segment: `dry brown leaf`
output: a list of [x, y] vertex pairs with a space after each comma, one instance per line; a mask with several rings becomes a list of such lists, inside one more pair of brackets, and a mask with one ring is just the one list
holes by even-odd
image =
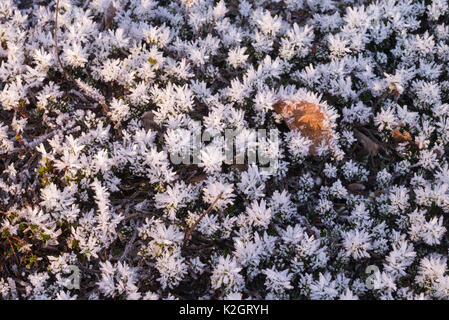
[[158, 124], [154, 121], [154, 113], [151, 111], [146, 111], [142, 116], [142, 123], [146, 131], [150, 130], [156, 131], [160, 130], [160, 128]]
[[363, 184], [357, 183], [352, 183], [346, 186], [346, 188], [351, 192], [357, 192], [365, 190], [365, 186]]
[[297, 103], [279, 100], [276, 104], [273, 105], [274, 110], [282, 116], [290, 130], [297, 130], [301, 132], [301, 134], [311, 140], [312, 144], [310, 148], [310, 153], [313, 155], [317, 155], [317, 148], [321, 145], [323, 141], [329, 146], [332, 138], [330, 127], [325, 121], [325, 115], [320, 109], [318, 105], [305, 101], [301, 101]]
[[398, 143], [407, 142], [412, 142], [412, 138], [409, 132], [404, 130], [404, 132], [402, 132], [397, 129], [395, 129], [392, 134], [393, 139]]
[[381, 147], [380, 145], [359, 131], [358, 130], [354, 130], [354, 135], [360, 143], [361, 143], [365, 150], [367, 150], [370, 155], [373, 156], [377, 154], [380, 151]]

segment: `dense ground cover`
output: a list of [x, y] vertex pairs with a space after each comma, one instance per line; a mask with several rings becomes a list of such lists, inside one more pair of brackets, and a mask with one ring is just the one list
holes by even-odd
[[[449, 295], [448, 253], [449, 173], [448, 157], [449, 131], [449, 9], [447, 1], [370, 1], [294, 0], [272, 1], [154, 0], [26, 1], [0, 0], [0, 296], [5, 299], [396, 299], [447, 299]], [[264, 175], [260, 163], [223, 164], [223, 136], [226, 129], [238, 130], [238, 139], [254, 139], [255, 129], [266, 129], [279, 139], [259, 139], [252, 142], [274, 166], [274, 174]], [[217, 139], [200, 143], [199, 163], [175, 164], [170, 155], [191, 149], [192, 133], [218, 134]], [[283, 102], [320, 111], [305, 120], [305, 111], [298, 111], [297, 122], [308, 123], [308, 135], [291, 124], [278, 106]], [[316, 143], [314, 129], [326, 135]]]

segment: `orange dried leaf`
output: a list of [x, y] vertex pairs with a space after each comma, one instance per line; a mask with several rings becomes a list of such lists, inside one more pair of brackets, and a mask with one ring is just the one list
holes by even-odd
[[397, 129], [395, 129], [392, 134], [393, 139], [398, 143], [407, 142], [412, 142], [412, 138], [409, 132], [406, 131], [402, 132], [401, 132]]
[[330, 128], [325, 120], [325, 116], [318, 105], [305, 101], [301, 101], [297, 103], [279, 100], [276, 104], [273, 105], [274, 110], [282, 116], [290, 130], [298, 130], [304, 136], [311, 140], [312, 144], [310, 148], [310, 153], [313, 155], [317, 155], [317, 149], [323, 142], [329, 146], [332, 138]]

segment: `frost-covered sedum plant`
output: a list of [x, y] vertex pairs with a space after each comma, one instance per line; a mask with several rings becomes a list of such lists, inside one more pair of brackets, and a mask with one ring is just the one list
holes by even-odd
[[[449, 181], [449, 7], [446, 1], [290, 0], [279, 1], [213, 0], [58, 0], [0, 0], [0, 295], [2, 299], [449, 299], [448, 249]], [[223, 138], [227, 129], [235, 130], [239, 138], [260, 149], [262, 155], [274, 161], [272, 174], [265, 174], [261, 163], [243, 158], [243, 163], [224, 162]], [[173, 162], [173, 153], [189, 154], [197, 150], [197, 161]], [[274, 133], [278, 140], [255, 139], [258, 128]], [[292, 114], [279, 108], [280, 103], [294, 108], [295, 126], [288, 121]], [[193, 144], [195, 135], [206, 133], [210, 137]]]

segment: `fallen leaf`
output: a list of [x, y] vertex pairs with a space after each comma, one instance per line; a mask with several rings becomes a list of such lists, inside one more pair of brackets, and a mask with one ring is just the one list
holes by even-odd
[[317, 155], [317, 148], [324, 142], [329, 145], [332, 138], [330, 127], [325, 120], [325, 116], [318, 105], [316, 104], [305, 101], [301, 101], [297, 103], [279, 100], [276, 104], [273, 105], [274, 110], [282, 116], [290, 130], [297, 130], [301, 132], [301, 134], [311, 140], [312, 144], [310, 148], [310, 153], [313, 155]]
[[370, 138], [359, 131], [358, 130], [354, 130], [354, 135], [368, 153], [372, 156], [376, 155], [380, 150], [381, 146]]
[[392, 134], [393, 139], [398, 143], [407, 142], [412, 142], [412, 138], [409, 132], [404, 130], [404, 132], [402, 132], [397, 129], [395, 129]]

